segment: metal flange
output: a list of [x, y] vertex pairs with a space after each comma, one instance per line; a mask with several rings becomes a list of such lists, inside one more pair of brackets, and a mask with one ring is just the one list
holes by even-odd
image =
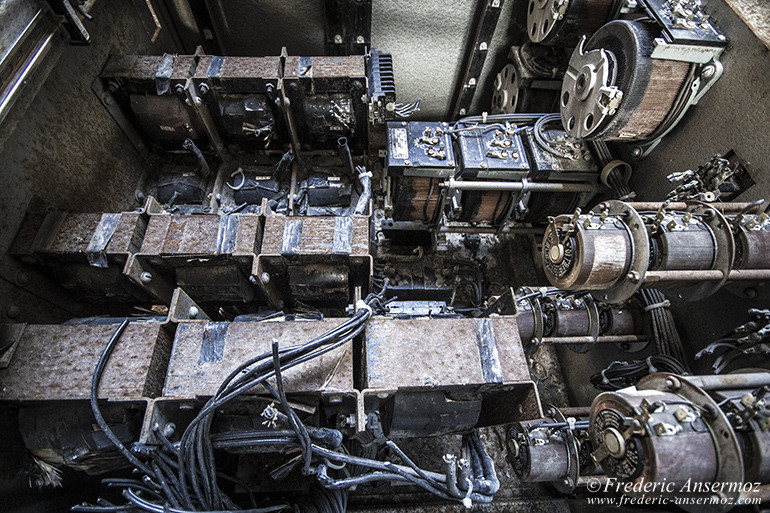
[[530, 40], [535, 43], [541, 43], [552, 31], [557, 22], [563, 19], [569, 5], [569, 0], [530, 0], [527, 9], [527, 29]]
[[608, 200], [596, 206], [591, 213], [598, 214], [604, 210], [608, 210], [609, 215], [621, 216], [630, 234], [632, 243], [632, 258], [628, 273], [617, 285], [607, 290], [592, 291], [591, 295], [597, 300], [612, 304], [620, 303], [632, 297], [642, 286], [649, 264], [650, 243], [645, 225], [641, 217], [636, 210], [626, 203], [615, 200]]
[[[741, 447], [738, 436], [725, 414], [714, 399], [702, 389], [681, 376], [668, 373], [655, 373], [642, 378], [636, 386], [637, 390], [654, 390], [673, 393], [694, 404], [710, 415], [706, 423], [709, 428], [718, 451], [719, 463], [714, 481], [725, 483], [740, 483], [744, 481], [745, 477]], [[719, 492], [731, 500], [726, 504], [699, 506], [695, 509], [683, 508], [692, 511], [718, 513], [731, 509], [740, 495], [740, 491], [733, 490], [729, 487], [725, 487]]]
[[623, 92], [615, 85], [617, 64], [613, 53], [603, 49], [584, 51], [587, 39], [584, 35], [572, 54], [563, 82], [560, 100], [560, 109], [563, 125], [569, 135], [576, 138], [585, 138], [596, 132], [597, 128], [603, 125], [604, 121], [615, 114], [623, 96]]
[[519, 79], [518, 74], [514, 65], [510, 63], [501, 69], [501, 71], [496, 75], [492, 97], [491, 110], [491, 114], [504, 114], [515, 113], [518, 101], [519, 87]]

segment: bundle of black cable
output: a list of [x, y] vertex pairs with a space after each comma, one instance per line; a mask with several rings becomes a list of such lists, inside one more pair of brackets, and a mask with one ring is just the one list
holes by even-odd
[[661, 355], [654, 355], [645, 359], [628, 362], [614, 361], [604, 370], [591, 376], [590, 381], [596, 389], [604, 391], [614, 391], [634, 385], [643, 377], [656, 372], [668, 372], [680, 375], [687, 373], [682, 365], [675, 359], [669, 356]]
[[[153, 447], [135, 444], [130, 452], [113, 433], [102, 416], [97, 399], [98, 386], [106, 364], [128, 321], [124, 321], [112, 336], [95, 369], [91, 390], [91, 406], [98, 425], [119, 451], [143, 475], [141, 479], [105, 479], [107, 485], [122, 487], [127, 504], [117, 506], [101, 499], [98, 505], [83, 504], [73, 507], [73, 511], [103, 513], [136, 509], [157, 513], [211, 512], [240, 510], [250, 513], [265, 513], [284, 510], [308, 512], [343, 512], [347, 504], [347, 491], [352, 487], [376, 481], [398, 481], [411, 483], [447, 500], [461, 501], [466, 504], [490, 502], [499, 488], [493, 460], [486, 452], [476, 432], [465, 436], [463, 442], [467, 465], [459, 465], [459, 475], [455, 474], [456, 467], [447, 465], [444, 474], [425, 471], [419, 468], [392, 442], [379, 435], [378, 444], [389, 449], [394, 457], [400, 458], [405, 465], [373, 459], [373, 452], [365, 453], [363, 457], [350, 455], [342, 445], [343, 435], [337, 430], [306, 426], [289, 405], [283, 385], [282, 372], [342, 346], [361, 334], [373, 313], [385, 313], [384, 291], [388, 283], [379, 294], [370, 294], [352, 317], [336, 328], [303, 345], [281, 349], [274, 340], [271, 352], [251, 358], [232, 372], [185, 430], [179, 442], [171, 443], [159, 428], [154, 431], [162, 445]], [[263, 414], [282, 428], [268, 437], [255, 431], [227, 432], [226, 442], [250, 446], [265, 445], [300, 448], [302, 473], [317, 482], [309, 495], [292, 504], [286, 503], [258, 506], [253, 494], [246, 485], [241, 485], [249, 494], [251, 509], [243, 509], [219, 488], [220, 479], [238, 483], [235, 479], [217, 471], [213, 451], [224, 442], [221, 435], [211, 433], [212, 421], [217, 410], [233, 399], [257, 386], [263, 386], [274, 398], [278, 406], [266, 409]], [[329, 468], [332, 472], [345, 471], [343, 477], [330, 477]], [[274, 377], [274, 385], [267, 381]]]
[[670, 303], [658, 289], [642, 289], [639, 293], [644, 312], [648, 315], [653, 339], [659, 354], [672, 357], [682, 365], [684, 369], [688, 369], [682, 344], [670, 310]]

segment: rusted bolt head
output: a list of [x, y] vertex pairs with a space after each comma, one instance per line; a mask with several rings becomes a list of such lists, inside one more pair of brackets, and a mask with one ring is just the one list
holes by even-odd
[[6, 310], [6, 314], [8, 318], [15, 319], [20, 314], [20, 310], [18, 306], [14, 305], [9, 305]]
[[31, 279], [29, 274], [27, 272], [21, 271], [16, 275], [16, 280], [18, 284], [23, 286], [29, 283]]
[[679, 380], [674, 377], [668, 377], [665, 381], [666, 387], [670, 390], [677, 390], [681, 388], [681, 384]]

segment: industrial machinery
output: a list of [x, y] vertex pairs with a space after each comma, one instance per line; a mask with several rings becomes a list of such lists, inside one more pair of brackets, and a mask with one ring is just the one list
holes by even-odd
[[680, 17], [681, 4], [690, 2], [652, 2], [642, 2], [654, 23], [628, 20], [616, 20], [603, 25], [590, 37], [581, 39], [574, 51], [563, 81], [560, 104], [562, 120], [568, 133], [579, 138], [636, 143], [634, 154], [638, 157], [644, 156], [656, 146], [662, 136], [670, 131], [681, 119], [688, 108], [697, 102], [721, 75], [723, 68], [718, 59], [726, 44], [726, 37], [718, 31], [697, 4], [690, 7], [685, 18]]
[[[723, 73], [721, 59], [746, 73], [746, 51], [730, 52], [726, 38], [748, 47], [736, 13], [687, 0], [484, 0], [473, 12], [452, 2], [398, 2], [384, 7], [367, 0], [304, 2], [133, 1], [87, 2], [0, 2], [0, 168], [5, 173], [0, 204], [0, 430], [0, 488], [4, 510], [20, 513], [16, 506], [87, 513], [342, 512], [349, 510], [436, 508], [456, 512], [491, 506], [501, 511], [562, 510], [611, 484], [666, 483], [720, 486], [718, 512], [740, 500], [770, 499], [769, 373], [770, 312], [762, 302], [770, 275], [770, 210], [760, 201], [764, 155], [731, 142], [674, 141], [655, 164], [643, 158], [663, 139]], [[740, 112], [742, 139], [766, 132], [765, 120]], [[698, 151], [699, 169], [672, 174], [675, 156]], [[655, 180], [667, 176], [677, 186], [659, 199]], [[700, 116], [726, 107], [704, 102]], [[758, 100], [768, 87], [753, 79]]]
[[552, 219], [544, 237], [542, 255], [545, 272], [553, 285], [565, 290], [589, 290], [599, 299], [613, 303], [627, 300], [642, 287], [673, 288], [680, 299], [693, 300], [710, 296], [727, 282], [758, 283], [768, 279], [768, 270], [761, 257], [753, 256], [762, 253], [765, 215], [747, 214], [762, 203], [713, 205], [696, 202], [641, 204], [606, 201], [585, 215], [577, 209], [573, 216], [563, 215]]
[[546, 45], [560, 45], [573, 47], [583, 35], [591, 36], [598, 28], [608, 21], [614, 19], [623, 11], [629, 11], [628, 4], [633, 4], [624, 0], [530, 0], [527, 9], [527, 34], [531, 42]]
[[506, 114], [462, 119], [455, 123], [396, 122], [388, 124], [388, 146], [386, 164], [391, 215], [385, 222], [389, 231], [409, 230], [420, 231], [484, 231], [501, 233], [517, 223], [541, 223], [561, 207], [586, 205], [601, 188], [597, 159], [589, 147], [566, 136], [563, 130], [546, 128], [544, 124], [553, 120], [540, 115]]
[[490, 114], [533, 113], [555, 112], [558, 108], [558, 102], [563, 77], [569, 56], [566, 52], [559, 48], [539, 46], [526, 43], [520, 46], [512, 46], [508, 55], [508, 63], [497, 73], [493, 86], [492, 98]]
[[708, 511], [727, 511], [739, 497], [759, 493], [761, 485], [767, 485], [765, 440], [767, 411], [764, 400], [770, 375], [766, 373], [717, 376], [680, 376], [664, 373], [653, 374], [641, 380], [634, 389], [602, 393], [593, 401], [590, 418], [591, 456], [602, 468], [607, 475], [626, 482], [674, 483], [651, 492], [653, 496], [671, 496], [689, 482], [700, 496], [715, 496], [722, 499], [703, 506]]
[[517, 317], [521, 339], [528, 353], [536, 351], [541, 344], [566, 344], [570, 349], [581, 353], [589, 351], [598, 343], [615, 343], [626, 351], [638, 351], [645, 348], [649, 340], [644, 333], [643, 317], [640, 305], [611, 305], [595, 301], [590, 294], [572, 294], [568, 292], [550, 289], [534, 290], [528, 286], [519, 290], [515, 298], [518, 310]]
[[516, 423], [508, 429], [506, 436], [507, 457], [515, 472], [524, 480], [530, 482], [550, 482], [561, 492], [570, 492], [585, 484], [586, 476], [592, 476], [600, 470], [591, 458], [592, 448], [588, 430], [589, 425], [587, 417], [567, 417], [557, 408], [551, 407], [546, 418]]

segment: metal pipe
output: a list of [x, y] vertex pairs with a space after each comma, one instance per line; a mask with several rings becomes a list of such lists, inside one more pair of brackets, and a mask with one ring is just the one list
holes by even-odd
[[547, 337], [542, 338], [542, 343], [553, 344], [574, 344], [597, 343], [624, 343], [647, 342], [648, 338], [635, 335], [609, 335], [605, 336], [600, 336], [595, 339], [590, 336]]
[[584, 183], [564, 183], [518, 182], [514, 181], [510, 182], [486, 181], [458, 181], [451, 178], [449, 180], [441, 183], [441, 187], [451, 190], [475, 190], [486, 191], [490, 190], [507, 191], [540, 192], [592, 192], [598, 190], [595, 185]]
[[[724, 275], [721, 270], [670, 270], [668, 271], [648, 271], [645, 276], [644, 281], [644, 285], [648, 287], [654, 284], [679, 282], [686, 281], [719, 281], [723, 279]], [[731, 270], [728, 276], [728, 281], [770, 281], [770, 269], [750, 269], [746, 270]]]
[[770, 385], [770, 371], [766, 372], [740, 373], [725, 375], [715, 375], [687, 376], [683, 378], [689, 382], [696, 386], [705, 390], [722, 390], [735, 389], [740, 390], [753, 388], [757, 388], [761, 386]]
[[544, 228], [533, 227], [505, 226], [501, 229], [493, 227], [469, 226], [458, 226], [454, 225], [448, 226], [445, 225], [438, 228], [438, 233], [485, 233], [496, 234], [500, 233], [513, 234], [531, 234], [542, 235], [544, 232]]
[[667, 282], [696, 281], [719, 281], [723, 279], [724, 275], [721, 270], [669, 270], [665, 271], [647, 271], [644, 281], [645, 286]]
[[739, 270], [735, 269], [730, 271], [728, 277], [728, 281], [763, 281], [770, 280], [770, 270], [766, 269], [743, 269]]
[[583, 406], [579, 407], [564, 407], [558, 409], [565, 417], [588, 417], [591, 412], [590, 406]]
[[26, 85], [28, 80], [39, 67], [53, 45], [54, 37], [58, 30], [55, 29], [43, 37], [21, 66], [19, 71], [12, 77], [7, 88], [0, 92], [0, 124], [4, 120], [20, 95], [21, 91]]
[[347, 174], [351, 177], [355, 176], [354, 170], [354, 166], [350, 149], [349, 150], [348, 142], [346, 137], [339, 137], [337, 141], [338, 145], [338, 153]]
[[[749, 203], [711, 203], [707, 205], [723, 213], [737, 213], [751, 204]], [[657, 211], [659, 207], [664, 203], [661, 202], [628, 202], [627, 204], [638, 211]], [[685, 210], [688, 208], [688, 204], [684, 202], [671, 202], [666, 205], [666, 210]]]

